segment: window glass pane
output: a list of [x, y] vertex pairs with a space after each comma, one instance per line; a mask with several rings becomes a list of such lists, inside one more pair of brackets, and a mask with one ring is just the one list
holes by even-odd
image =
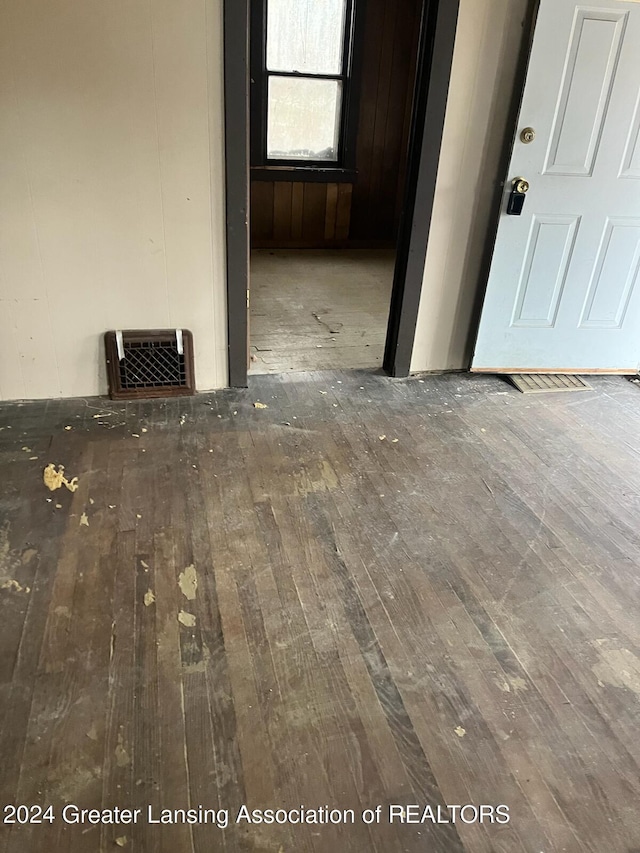
[[267, 11], [267, 68], [273, 71], [296, 72], [315, 74], [341, 74], [342, 64], [346, 0], [268, 0]]
[[267, 142], [269, 159], [282, 159], [336, 161], [338, 157], [338, 144], [340, 121], [341, 83], [337, 81], [303, 78], [269, 77], [268, 125]]

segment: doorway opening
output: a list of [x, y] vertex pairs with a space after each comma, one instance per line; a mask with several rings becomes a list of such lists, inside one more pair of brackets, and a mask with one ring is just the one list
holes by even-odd
[[261, 0], [252, 4], [251, 33], [251, 166], [250, 373], [359, 368], [373, 369], [382, 367], [395, 265], [395, 248], [402, 210], [423, 0], [293, 0]]
[[344, 368], [383, 368], [393, 376], [408, 375], [415, 332], [445, 114], [459, 3], [442, 0], [254, 0], [246, 4], [225, 0], [225, 67], [227, 206], [227, 245], [230, 385], [247, 385], [247, 374]]

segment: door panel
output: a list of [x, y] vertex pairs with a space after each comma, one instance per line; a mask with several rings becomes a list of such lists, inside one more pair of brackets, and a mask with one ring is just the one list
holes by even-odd
[[573, 253], [579, 218], [570, 216], [534, 216], [531, 234], [513, 321], [513, 326], [540, 327], [553, 327], [556, 321], [559, 305]]
[[591, 175], [598, 151], [604, 121], [618, 64], [626, 17], [622, 14], [587, 11], [579, 11], [576, 18], [560, 100], [554, 123], [551, 146], [544, 174], [573, 175]]
[[[541, 0], [540, 8], [494, 254], [472, 369], [490, 372], [589, 371], [636, 372], [640, 360], [640, 158], [640, 4], [626, 0], [601, 0], [592, 4], [578, 4], [573, 0]], [[530, 183], [522, 216], [507, 216], [507, 203], [513, 179], [521, 176]], [[528, 144], [519, 136], [525, 127], [535, 128], [535, 140]]]
[[623, 164], [621, 171], [621, 177], [640, 179], [640, 95], [639, 97], [635, 112], [635, 117], [628, 143]]
[[581, 328], [601, 328], [620, 329], [625, 320], [631, 296], [637, 283], [640, 266], [640, 220], [610, 220], [607, 224], [598, 261], [581, 323]]

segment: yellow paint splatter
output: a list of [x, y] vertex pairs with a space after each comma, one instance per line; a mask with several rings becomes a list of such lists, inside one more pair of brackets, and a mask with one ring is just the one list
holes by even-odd
[[255, 409], [267, 409], [268, 407], [267, 405], [260, 402], [256, 402], [253, 404]]
[[89, 526], [89, 522], [87, 514], [83, 512], [80, 519], [80, 526]]
[[147, 608], [156, 601], [156, 597], [152, 590], [149, 589], [144, 596], [144, 603]]
[[115, 844], [120, 847], [125, 847], [127, 844], [127, 836], [120, 836], [115, 839]]
[[13, 590], [19, 593], [23, 592], [29, 595], [30, 591], [30, 587], [22, 587], [18, 581], [14, 579], [6, 579], [0, 583], [0, 589], [7, 590]]
[[49, 463], [45, 468], [43, 474], [43, 480], [45, 485], [50, 491], [54, 491], [64, 486], [71, 492], [75, 492], [78, 487], [78, 480], [77, 476], [68, 481], [64, 474], [64, 465], [57, 466], [53, 463]]
[[178, 621], [183, 625], [190, 628], [195, 627], [196, 623], [196, 616], [192, 614], [188, 613], [184, 611], [180, 611], [178, 615]]
[[197, 592], [198, 580], [196, 570], [194, 565], [191, 565], [185, 568], [184, 572], [180, 573], [179, 577], [178, 584], [184, 596], [189, 600], [195, 600]]
[[464, 738], [467, 732], [466, 731], [462, 726], [458, 726], [454, 731], [459, 738]]
[[118, 740], [115, 752], [116, 763], [118, 767], [124, 767], [130, 765], [130, 757], [124, 743], [124, 738], [121, 731], [118, 735]]

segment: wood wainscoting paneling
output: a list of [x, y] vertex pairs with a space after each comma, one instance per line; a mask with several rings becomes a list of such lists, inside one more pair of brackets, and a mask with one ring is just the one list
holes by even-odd
[[423, 0], [368, 0], [366, 17], [356, 160], [357, 176], [354, 192], [350, 237], [354, 240], [384, 240], [395, 241], [403, 207], [407, 161]]
[[346, 183], [314, 183], [279, 181], [253, 181], [251, 187], [251, 205], [252, 243], [255, 248], [291, 247], [306, 248], [341, 247], [348, 244], [353, 190], [353, 185]]

